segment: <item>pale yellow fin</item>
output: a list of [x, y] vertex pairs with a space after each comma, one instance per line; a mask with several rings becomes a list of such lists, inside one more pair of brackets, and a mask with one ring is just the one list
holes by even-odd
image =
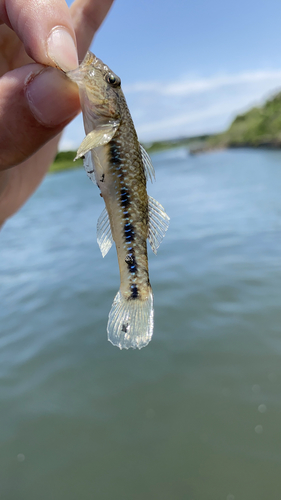
[[107, 144], [112, 139], [116, 132], [120, 124], [118, 120], [116, 120], [100, 126], [88, 133], [87, 135], [83, 140], [78, 149], [76, 157], [75, 156], [74, 161], [81, 157], [85, 156], [86, 153], [95, 148]]

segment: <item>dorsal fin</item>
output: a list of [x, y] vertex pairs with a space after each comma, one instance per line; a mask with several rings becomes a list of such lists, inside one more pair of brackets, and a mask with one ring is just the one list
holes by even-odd
[[152, 183], [154, 178], [155, 181], [155, 171], [151, 161], [151, 159], [147, 152], [141, 144], [140, 145], [140, 149], [142, 157], [145, 173], [146, 179], [151, 181]]

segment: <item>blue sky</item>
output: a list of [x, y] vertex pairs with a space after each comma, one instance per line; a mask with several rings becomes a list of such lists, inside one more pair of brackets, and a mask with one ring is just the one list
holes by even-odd
[[[273, 0], [262, 2], [251, 0], [224, 1], [220, 0], [198, 0], [191, 2], [184, 0], [116, 0], [107, 18], [94, 40], [90, 49], [121, 77], [123, 89], [133, 117], [140, 140], [147, 142], [155, 140], [215, 132], [227, 127], [236, 114], [264, 101], [267, 97], [281, 89], [281, 2]], [[68, 126], [61, 142], [61, 149], [76, 149], [84, 136], [81, 115]]]

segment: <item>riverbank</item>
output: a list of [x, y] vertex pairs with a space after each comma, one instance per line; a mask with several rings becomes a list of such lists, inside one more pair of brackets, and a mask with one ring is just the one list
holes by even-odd
[[49, 173], [54, 173], [66, 170], [69, 170], [79, 168], [83, 165], [83, 163], [82, 159], [79, 159], [74, 162], [74, 159], [76, 155], [76, 151], [62, 151], [57, 154], [54, 161], [51, 165], [49, 169]]
[[258, 107], [254, 107], [245, 113], [237, 116], [226, 131], [222, 133], [210, 136], [198, 147], [191, 148], [192, 154], [219, 149], [234, 148], [256, 148], [277, 149], [281, 149], [281, 93], [278, 93], [277, 95], [267, 100], [264, 105]]
[[[177, 139], [160, 141], [156, 141], [151, 143], [144, 143], [143, 145], [146, 150], [149, 154], [174, 148], [182, 147], [186, 147], [188, 149], [204, 147], [205, 143], [213, 136], [209, 135], [200, 135], [202, 136], [189, 137]], [[79, 159], [74, 162], [74, 159], [76, 155], [76, 151], [64, 151], [58, 153], [54, 161], [50, 167], [49, 173], [54, 173], [66, 170], [75, 169], [81, 167], [83, 164], [83, 160]]]

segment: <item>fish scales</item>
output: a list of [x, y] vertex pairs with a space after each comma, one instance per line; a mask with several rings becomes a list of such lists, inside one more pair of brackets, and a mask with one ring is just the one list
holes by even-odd
[[88, 52], [82, 64], [75, 70], [67, 73], [68, 77], [78, 84], [86, 135], [77, 152], [76, 158], [84, 156], [84, 166], [88, 175], [99, 187], [106, 206], [98, 221], [98, 242], [103, 256], [105, 256], [114, 241], [116, 246], [120, 275], [120, 288], [114, 300], [109, 316], [107, 328], [108, 338], [112, 343], [120, 348], [141, 348], [148, 344], [153, 334], [153, 296], [149, 278], [147, 248], [147, 238], [155, 254], [168, 228], [169, 218], [160, 204], [148, 196], [146, 188], [147, 179], [154, 177], [154, 170], [148, 155], [139, 143], [132, 119], [122, 90], [120, 78], [111, 71], [100, 59]]
[[148, 228], [148, 198], [146, 190], [146, 180], [143, 165], [136, 134], [131, 132], [131, 119], [129, 115], [121, 124], [114, 137], [106, 146], [108, 158], [108, 170], [105, 174], [103, 182], [99, 186], [108, 211], [113, 238], [116, 244], [121, 282], [120, 290], [127, 299], [134, 298], [146, 299], [150, 290], [150, 286], [148, 274], [147, 242]]

